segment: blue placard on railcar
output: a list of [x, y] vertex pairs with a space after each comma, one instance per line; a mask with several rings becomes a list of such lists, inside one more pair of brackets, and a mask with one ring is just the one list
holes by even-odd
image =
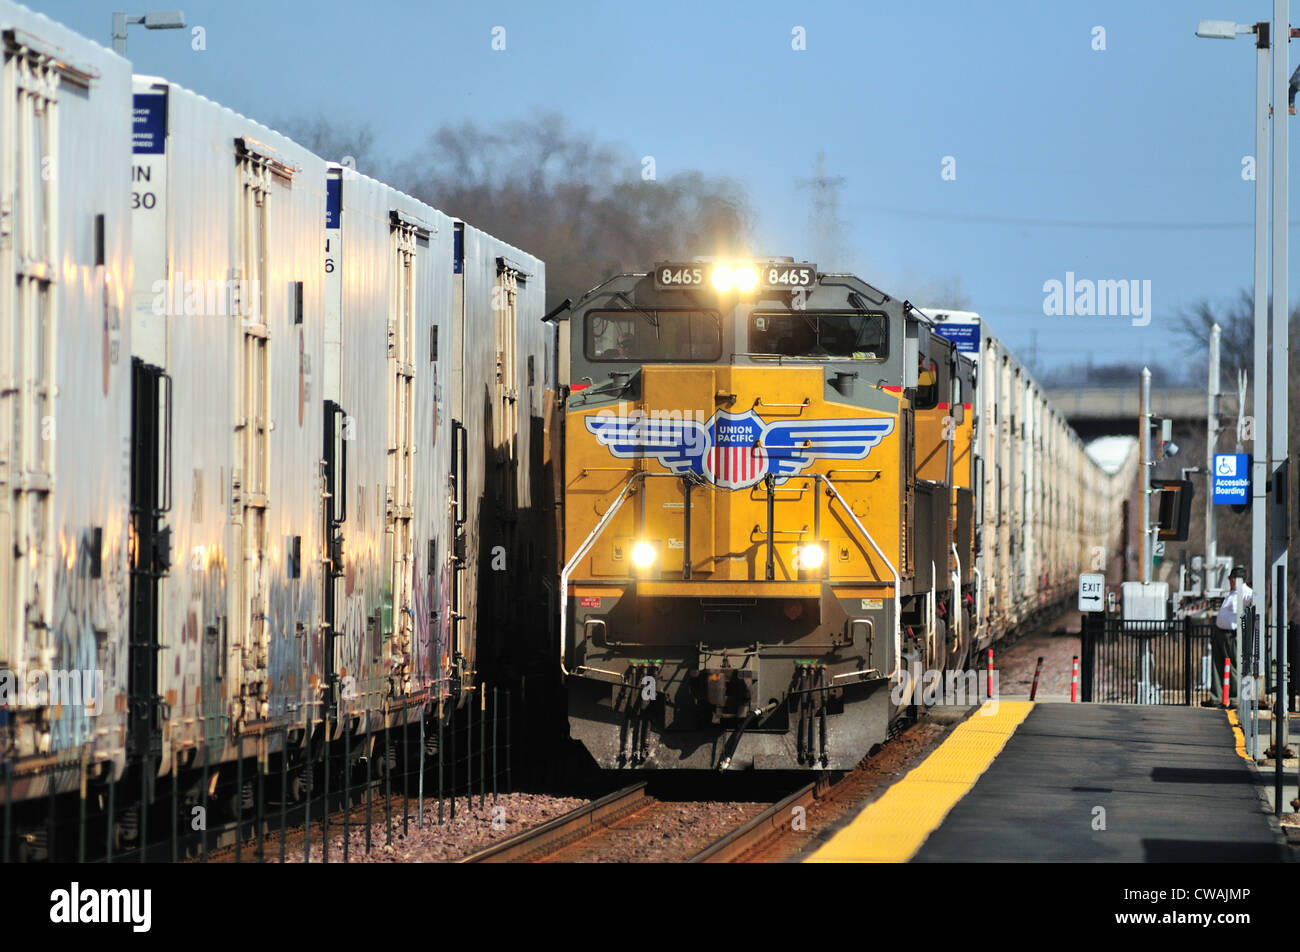
[[977, 323], [938, 323], [935, 327], [935, 332], [953, 342], [959, 353], [978, 354], [980, 343], [980, 329]]
[[138, 154], [164, 154], [165, 148], [167, 117], [167, 97], [165, 93], [135, 93], [133, 113], [133, 153]]

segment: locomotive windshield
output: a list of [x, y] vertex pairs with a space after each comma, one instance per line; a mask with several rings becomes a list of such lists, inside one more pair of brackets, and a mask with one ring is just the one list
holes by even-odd
[[755, 355], [771, 355], [787, 357], [860, 359], [883, 359], [887, 352], [887, 317], [882, 313], [796, 311], [779, 313], [757, 313], [751, 318], [749, 348]]
[[706, 362], [718, 360], [721, 354], [721, 337], [719, 314], [715, 311], [693, 309], [640, 309], [587, 311], [585, 319], [585, 356], [591, 361], [662, 362]]

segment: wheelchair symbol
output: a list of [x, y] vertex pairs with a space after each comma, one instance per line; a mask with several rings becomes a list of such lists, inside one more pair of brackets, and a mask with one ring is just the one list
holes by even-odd
[[1219, 457], [1216, 461], [1216, 476], [1235, 477], [1237, 468], [1237, 461], [1235, 456], [1229, 455]]

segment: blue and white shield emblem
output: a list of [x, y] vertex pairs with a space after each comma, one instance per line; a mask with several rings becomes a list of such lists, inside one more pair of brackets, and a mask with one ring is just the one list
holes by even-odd
[[735, 490], [753, 486], [770, 474], [778, 484], [808, 468], [817, 459], [861, 460], [894, 429], [893, 418], [858, 418], [764, 422], [753, 410], [737, 413], [719, 410], [704, 423], [674, 415], [652, 415], [639, 411], [627, 416], [599, 414], [585, 418], [586, 427], [617, 458], [657, 458], [664, 467], [681, 475], [693, 473], [724, 489]]
[[725, 411], [717, 411], [707, 427], [713, 444], [702, 460], [703, 473], [707, 479], [720, 487], [733, 490], [752, 485], [766, 475], [768, 456], [761, 442], [764, 426], [763, 422], [752, 410], [742, 414], [732, 414]]

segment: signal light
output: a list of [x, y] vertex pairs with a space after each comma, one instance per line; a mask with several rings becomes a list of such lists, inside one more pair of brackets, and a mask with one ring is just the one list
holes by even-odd
[[734, 281], [736, 289], [743, 294], [751, 292], [758, 286], [758, 270], [751, 265], [741, 265], [734, 270]]
[[719, 293], [724, 293], [732, 289], [735, 283], [735, 277], [730, 266], [723, 264], [714, 268], [711, 275], [711, 280], [714, 287]]
[[1188, 537], [1191, 507], [1194, 489], [1191, 480], [1152, 479], [1150, 483], [1150, 488], [1159, 492], [1157, 522], [1159, 526], [1158, 540], [1186, 541]]

